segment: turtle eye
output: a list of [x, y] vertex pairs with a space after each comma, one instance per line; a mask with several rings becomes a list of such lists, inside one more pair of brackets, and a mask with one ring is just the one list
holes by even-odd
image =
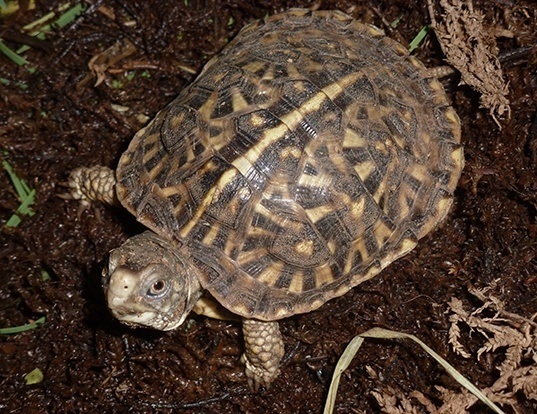
[[168, 283], [164, 280], [162, 279], [158, 279], [153, 282], [148, 289], [146, 293], [146, 295], [152, 298], [157, 298], [162, 296], [167, 292], [168, 288]]

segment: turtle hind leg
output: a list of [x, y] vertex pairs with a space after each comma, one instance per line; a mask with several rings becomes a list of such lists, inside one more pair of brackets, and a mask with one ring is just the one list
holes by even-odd
[[278, 322], [267, 322], [250, 319], [243, 319], [243, 332], [245, 343], [245, 352], [240, 360], [246, 365], [245, 371], [248, 381], [249, 386], [256, 393], [261, 385], [268, 389], [273, 380], [277, 377], [280, 371], [280, 363], [284, 353], [284, 346]]
[[94, 166], [92, 167], [81, 167], [72, 171], [69, 177], [68, 185], [70, 190], [70, 197], [76, 200], [80, 200], [81, 204], [87, 208], [93, 200], [110, 205], [118, 205], [120, 204], [117, 198], [115, 188], [116, 180], [114, 171], [109, 168], [101, 166]]

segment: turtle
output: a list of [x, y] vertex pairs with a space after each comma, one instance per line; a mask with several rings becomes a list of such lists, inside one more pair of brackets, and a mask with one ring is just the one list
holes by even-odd
[[99, 166], [77, 168], [69, 177], [71, 196], [86, 204], [96, 201], [120, 204], [148, 229], [112, 251], [102, 276], [104, 291], [111, 314], [127, 325], [169, 330], [179, 327], [192, 310], [215, 317], [229, 313], [241, 320], [245, 346], [242, 358], [248, 383], [253, 389], [268, 388], [279, 373], [285, 349], [278, 321], [295, 315], [310, 312], [378, 274], [392, 262], [411, 251], [419, 241], [439, 225], [449, 211], [464, 163], [460, 122], [440, 83], [417, 58], [374, 26], [357, 21], [343, 12], [293, 9], [247, 24], [226, 47], [206, 64], [199, 76], [146, 126], [136, 133], [115, 170]]

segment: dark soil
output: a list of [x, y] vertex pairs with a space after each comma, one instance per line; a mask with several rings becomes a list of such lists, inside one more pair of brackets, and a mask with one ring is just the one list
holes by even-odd
[[[537, 59], [534, 51], [504, 59], [504, 71], [511, 88], [512, 117], [501, 121], [501, 131], [485, 109], [479, 108], [479, 96], [454, 77], [444, 82], [463, 125], [466, 165], [451, 213], [442, 227], [420, 243], [416, 250], [392, 265], [379, 276], [312, 313], [291, 318], [281, 322], [287, 352], [280, 376], [269, 390], [252, 395], [247, 385], [239, 359], [243, 346], [239, 325], [195, 316], [177, 331], [165, 333], [125, 328], [108, 314], [100, 286], [100, 272], [109, 251], [142, 229], [125, 211], [101, 207], [77, 216], [78, 203], [57, 198], [70, 171], [78, 166], [100, 164], [113, 167], [135, 132], [146, 122], [137, 115], [152, 117], [173, 98], [246, 22], [296, 6], [312, 7], [313, 1], [143, 1], [96, 1], [72, 24], [52, 32], [25, 54], [35, 74], [0, 55], [0, 76], [12, 81], [0, 87], [0, 150], [21, 178], [38, 191], [33, 215], [13, 229], [3, 225], [20, 204], [7, 174], [0, 174], [0, 327], [18, 326], [45, 316], [47, 321], [39, 329], [0, 338], [0, 411], [6, 413], [76, 412], [321, 413], [333, 369], [341, 352], [354, 335], [376, 326], [415, 334], [449, 361], [480, 388], [493, 384], [502, 356], [475, 358], [476, 350], [483, 344], [479, 335], [465, 332], [465, 345], [475, 355], [467, 360], [453, 353], [448, 343], [447, 301], [456, 296], [471, 310], [482, 304], [468, 293], [468, 287], [494, 286], [491, 293], [502, 300], [509, 311], [529, 318], [537, 312]], [[370, 392], [391, 387], [406, 395], [416, 389], [438, 402], [437, 384], [457, 391], [458, 385], [417, 346], [403, 341], [389, 342], [368, 340], [343, 377], [336, 406], [338, 413], [381, 412]], [[409, 42], [429, 20], [425, 1], [341, 1], [317, 1], [321, 9], [340, 9], [387, 30], [382, 21], [401, 19], [392, 37]], [[486, 26], [511, 30], [513, 37], [497, 39], [500, 53], [507, 55], [537, 43], [537, 6], [530, 0], [475, 1], [474, 7], [486, 13]], [[0, 35], [12, 49], [18, 49], [20, 28], [62, 5], [65, 1], [43, 0], [31, 11], [22, 10], [2, 20]], [[90, 60], [122, 39], [129, 39], [137, 50], [114, 64], [99, 86], [88, 67]], [[441, 50], [433, 35], [414, 53], [430, 67], [443, 64]], [[517, 393], [519, 413], [537, 413], [537, 402]], [[23, 377], [37, 367], [44, 373], [44, 381], [28, 386]], [[488, 412], [483, 406], [475, 405], [472, 412]], [[378, 379], [368, 373], [366, 366], [379, 373]], [[42, 280], [44, 270], [51, 279]]]

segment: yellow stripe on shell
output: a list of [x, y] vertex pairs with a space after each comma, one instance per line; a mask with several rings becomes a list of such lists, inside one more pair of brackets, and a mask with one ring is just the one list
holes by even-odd
[[376, 167], [375, 163], [371, 160], [368, 160], [354, 166], [354, 168], [356, 172], [359, 176], [363, 183], [364, 182], [365, 182], [375, 169]]
[[373, 228], [373, 232], [378, 245], [383, 246], [387, 240], [391, 237], [392, 233], [390, 229], [383, 221], [379, 219]]
[[246, 100], [239, 88], [235, 87], [232, 91], [232, 103], [233, 111], [236, 112], [240, 112], [249, 107], [250, 105]]
[[[208, 207], [212, 203], [214, 199], [218, 197], [222, 190], [228, 183], [234, 179], [237, 173], [235, 170], [231, 169], [223, 173], [217, 184], [209, 189], [206, 194], [195, 213], [190, 221], [186, 223], [179, 233], [181, 237], [187, 237], [190, 232], [200, 220], [201, 217], [205, 211]], [[213, 163], [207, 163], [205, 167], [206, 169], [210, 169]]]
[[[202, 118], [206, 120], [210, 120], [214, 111], [214, 109], [218, 102], [218, 96], [217, 92], [213, 92], [206, 100], [203, 104], [198, 110], [198, 112], [202, 117]], [[215, 83], [217, 82], [215, 79]]]
[[270, 265], [265, 268], [261, 273], [257, 275], [255, 279], [259, 282], [271, 287], [275, 285], [279, 278], [282, 270], [284, 266], [284, 263], [280, 261], [273, 261]]
[[323, 205], [313, 208], [304, 210], [312, 223], [315, 223], [322, 219], [326, 216], [334, 211], [333, 207], [330, 205]]
[[254, 73], [258, 72], [258, 71], [268, 67], [267, 63], [265, 61], [256, 59], [252, 59], [252, 60], [243, 66], [241, 68], [245, 70]]
[[358, 71], [359, 72], [354, 72], [345, 76], [322, 88], [322, 90], [331, 100], [335, 100], [341, 93], [345, 92], [345, 88], [347, 88], [364, 76], [362, 72]]
[[[315, 269], [315, 282], [316, 288], [319, 288], [334, 281], [334, 276], [331, 267], [327, 264], [324, 265]], [[299, 292], [301, 291], [296, 291]]]
[[354, 241], [351, 245], [345, 264], [343, 271], [343, 275], [348, 275], [352, 269], [352, 267], [356, 254], [360, 254], [363, 261], [367, 261], [367, 250], [365, 244], [365, 239], [359, 239]]
[[202, 241], [203, 244], [208, 245], [212, 245], [218, 234], [220, 230], [221, 226], [215, 223], [212, 223], [209, 231], [204, 237]]
[[181, 237], [186, 238], [190, 232], [196, 225], [200, 223], [200, 219], [203, 214], [212, 201], [214, 193], [216, 192], [216, 187], [211, 187], [213, 188], [209, 189], [205, 197], [193, 216], [192, 219], [185, 224], [179, 233]]
[[373, 195], [373, 199], [374, 199], [376, 204], [379, 205], [380, 201], [380, 200], [385, 193], [386, 191], [386, 187], [387, 183], [386, 180], [382, 180], [379, 184], [379, 186], [378, 187]]
[[305, 276], [304, 276], [303, 272], [297, 271], [292, 275], [291, 282], [287, 290], [294, 293], [302, 293], [303, 291], [303, 281]]
[[241, 251], [238, 255], [236, 261], [239, 266], [243, 267], [247, 264], [255, 261], [259, 261], [260, 258], [265, 256], [268, 254], [266, 248], [262, 247], [257, 249], [246, 251]]
[[360, 135], [348, 127], [345, 132], [342, 144], [343, 148], [364, 148], [368, 146], [367, 142], [364, 137]]

